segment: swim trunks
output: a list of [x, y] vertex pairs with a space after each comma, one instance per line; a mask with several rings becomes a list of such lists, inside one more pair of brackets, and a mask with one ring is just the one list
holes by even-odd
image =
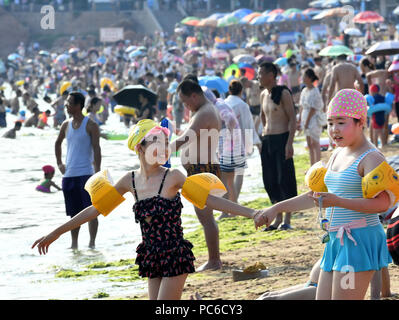
[[207, 164], [189, 164], [187, 168], [186, 167], [187, 175], [188, 176], [189, 176], [200, 173], [211, 173], [215, 175], [219, 178], [220, 178], [220, 166], [219, 164], [215, 164], [209, 163]]
[[88, 192], [84, 188], [85, 184], [91, 175], [84, 175], [86, 176], [68, 177], [64, 177], [62, 181], [62, 188], [64, 195], [66, 211], [67, 216], [73, 217], [81, 211], [92, 204], [90, 196]]

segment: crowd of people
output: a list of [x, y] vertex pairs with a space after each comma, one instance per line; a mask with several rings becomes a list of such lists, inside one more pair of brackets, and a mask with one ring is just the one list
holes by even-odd
[[[225, 71], [239, 54], [229, 50], [223, 59], [212, 57], [215, 37], [242, 39], [254, 44], [255, 40], [238, 30], [233, 34], [216, 35], [209, 32], [194, 35], [179, 33], [170, 38], [158, 33], [151, 37], [144, 37], [141, 43], [118, 42], [112, 45], [78, 49], [73, 41], [57, 52], [43, 51], [38, 44], [17, 47], [17, 56], [8, 62], [2, 85], [11, 87], [11, 94], [7, 96], [1, 91], [0, 116], [2, 127], [7, 125], [7, 113], [23, 118], [28, 111], [29, 117], [25, 122], [16, 121], [15, 127], [6, 133], [5, 137], [14, 138], [22, 125], [43, 128], [52, 113], [54, 128], [61, 128], [56, 143], [57, 168], [65, 175], [62, 186], [68, 215], [73, 219], [47, 236], [35, 242], [41, 253], [47, 253], [48, 246], [64, 232], [72, 231], [72, 248], [77, 248], [77, 235], [81, 224], [90, 220], [91, 247], [95, 246], [99, 212], [93, 207], [83, 186], [90, 176], [101, 168], [100, 126], [107, 122], [116, 105], [113, 94], [128, 84], [141, 84], [156, 93], [159, 101], [153, 104], [141, 96], [137, 114], [124, 116], [124, 124], [135, 129], [129, 134], [129, 147], [139, 155], [140, 170], [127, 173], [115, 186], [119, 193], [133, 192], [136, 202], [134, 209], [137, 220], [142, 226], [143, 238], [153, 236], [148, 226], [153, 218], [165, 234], [173, 233], [176, 238], [168, 244], [182, 249], [175, 260], [179, 267], [171, 268], [168, 259], [162, 261], [169, 269], [148, 267], [160, 262], [145, 240], [139, 247], [136, 263], [140, 265], [140, 275], [149, 277], [149, 298], [154, 299], [180, 299], [187, 274], [194, 271], [191, 244], [184, 240], [180, 227], [180, 199], [176, 195], [185, 182], [185, 175], [178, 169], [164, 169], [160, 163], [149, 165], [144, 155], [149, 146], [145, 139], [137, 140], [142, 128], [148, 125], [158, 140], [166, 132], [158, 128], [157, 123], [166, 117], [172, 121], [177, 137], [169, 146], [175, 151], [182, 149], [193, 131], [200, 147], [201, 130], [216, 131], [219, 135], [208, 137], [207, 150], [200, 150], [183, 164], [188, 176], [208, 171], [220, 178], [226, 186], [228, 200], [210, 196], [204, 208], [194, 207], [203, 229], [209, 253], [208, 261], [196, 271], [221, 268], [218, 225], [212, 213], [215, 208], [222, 211], [221, 219], [233, 214], [253, 218], [257, 226], [266, 225], [265, 231], [292, 229], [290, 213], [313, 207], [321, 195], [329, 218], [334, 219], [331, 210], [338, 202], [342, 204], [345, 223], [362, 218], [363, 212], [372, 213], [365, 223], [366, 228], [353, 230], [353, 234], [362, 245], [370, 235], [381, 247], [366, 248], [378, 261], [365, 261], [365, 256], [354, 261], [354, 271], [361, 286], [349, 294], [337, 288], [341, 278], [331, 276], [338, 270], [333, 261], [339, 261], [339, 269], [347, 262], [344, 255], [356, 254], [350, 238], [344, 243], [345, 252], [337, 254], [341, 240], [332, 235], [320, 264], [321, 270], [316, 294], [312, 293], [318, 299], [362, 299], [375, 272], [386, 269], [390, 261], [385, 236], [377, 214], [388, 210], [390, 206], [388, 194], [382, 193], [374, 199], [363, 199], [359, 203], [346, 199], [345, 193], [354, 191], [353, 198], [362, 198], [358, 177], [353, 177], [353, 165], [365, 175], [385, 159], [377, 148], [388, 143], [392, 117], [399, 118], [399, 73], [387, 71], [394, 59], [381, 56], [375, 57], [363, 55], [358, 61], [344, 54], [334, 57], [320, 57], [316, 51], [306, 50], [303, 42], [290, 43], [283, 50], [278, 44], [249, 46], [245, 49], [247, 69], [240, 68], [225, 77]], [[311, 166], [321, 160], [320, 138], [329, 123], [329, 149], [335, 150], [328, 168], [334, 172], [345, 172], [348, 163], [352, 163], [351, 174], [325, 178], [330, 193], [297, 195], [293, 145], [295, 136], [302, 133], [306, 136]], [[255, 149], [259, 150], [263, 184], [273, 206], [264, 210], [256, 211], [237, 205], [247, 165], [245, 160]], [[201, 83], [203, 75], [228, 79], [228, 90]], [[367, 104], [389, 102], [393, 111], [367, 114]], [[162, 214], [172, 208], [176, 214], [172, 217], [165, 215], [160, 222], [145, 211], [155, 207]], [[68, 141], [67, 161], [64, 166], [61, 153], [61, 144], [65, 137]], [[345, 189], [347, 181], [354, 182], [356, 191]], [[272, 62], [285, 55], [285, 66]], [[163, 245], [154, 243], [157, 250], [170, 250]], [[366, 138], [364, 128], [369, 128], [371, 144]], [[344, 111], [336, 107], [337, 103], [349, 106]], [[40, 110], [39, 101], [41, 106], [48, 104], [48, 109]], [[340, 224], [335, 220], [331, 227], [337, 228]], [[364, 53], [368, 48], [361, 48], [359, 53]]]

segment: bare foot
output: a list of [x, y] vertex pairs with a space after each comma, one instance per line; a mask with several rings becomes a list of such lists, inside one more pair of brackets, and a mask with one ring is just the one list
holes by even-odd
[[89, 246], [87, 246], [91, 249], [95, 249], [95, 244], [93, 243], [89, 243]]
[[222, 213], [216, 220], [220, 221], [221, 220], [225, 218], [230, 218], [234, 217], [234, 216], [227, 213]]
[[200, 272], [208, 270], [217, 270], [222, 268], [222, 264], [221, 260], [218, 260], [214, 261], [209, 261], [204, 264], [195, 270], [198, 272]]

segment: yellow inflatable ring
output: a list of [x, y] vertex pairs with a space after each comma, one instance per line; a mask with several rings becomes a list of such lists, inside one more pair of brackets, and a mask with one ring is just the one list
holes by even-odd
[[115, 106], [114, 111], [114, 112], [122, 116], [126, 114], [132, 115], [135, 116], [137, 112], [135, 108], [125, 106], [119, 106], [121, 105]]
[[209, 173], [200, 173], [191, 176], [187, 178], [182, 188], [182, 195], [195, 206], [201, 209], [205, 207], [207, 199], [210, 194], [215, 196], [222, 197], [227, 191], [227, 190], [222, 182], [216, 175]]
[[327, 186], [325, 185], [324, 178], [327, 171], [327, 170], [321, 161], [319, 161], [311, 166], [311, 167], [307, 172], [305, 176], [305, 183], [312, 191], [317, 192], [328, 192]]
[[89, 193], [93, 205], [102, 215], [106, 216], [113, 210], [121, 203], [126, 199], [116, 190], [116, 189], [113, 185], [112, 180], [107, 169], [102, 171], [98, 172], [89, 178], [86, 183], [84, 189]]
[[63, 83], [60, 88], [60, 95], [62, 95], [66, 89], [67, 90], [72, 84], [72, 83], [68, 81], [67, 81]]

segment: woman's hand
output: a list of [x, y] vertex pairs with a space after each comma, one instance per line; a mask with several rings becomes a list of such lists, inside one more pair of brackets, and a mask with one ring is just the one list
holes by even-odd
[[266, 209], [260, 210], [258, 210], [255, 214], [254, 218], [255, 224], [256, 229], [262, 226], [262, 225], [266, 225], [267, 228], [276, 217], [278, 213], [273, 207], [271, 207]]
[[52, 233], [49, 234], [49, 235], [42, 237], [35, 241], [31, 248], [33, 249], [36, 245], [40, 254], [45, 254], [48, 252], [48, 248], [51, 243], [58, 239], [59, 236], [55, 235]]
[[307, 195], [311, 198], [312, 198], [314, 202], [316, 207], [319, 207], [319, 197], [323, 197], [323, 199], [322, 204], [323, 208], [338, 206], [338, 203], [340, 199], [341, 198], [332, 193], [324, 192], [314, 192], [312, 196], [312, 194]]

